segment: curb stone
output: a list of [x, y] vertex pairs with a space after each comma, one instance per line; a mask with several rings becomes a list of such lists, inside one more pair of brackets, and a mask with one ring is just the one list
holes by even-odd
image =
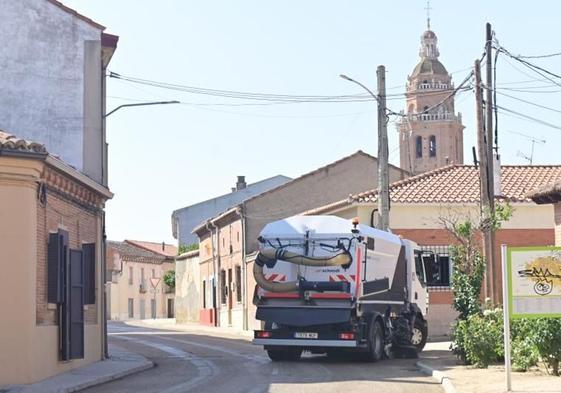
[[[129, 376], [152, 368], [155, 366], [153, 362], [146, 359], [137, 366], [126, 369], [115, 373], [103, 375], [80, 382], [71, 382], [66, 385], [68, 386], [53, 386], [53, 384], [49, 383], [49, 379], [29, 385], [14, 385], [7, 387], [7, 393], [60, 393], [70, 393], [79, 391]], [[80, 373], [80, 368], [69, 371], [68, 374], [75, 374]], [[0, 389], [0, 393], [6, 390]], [[62, 374], [57, 375], [61, 376]], [[52, 377], [56, 378], [57, 376]]]
[[154, 367], [154, 362], [147, 362], [146, 364], [140, 365], [134, 368], [117, 373], [110, 376], [102, 377], [95, 381], [91, 381], [66, 389], [63, 393], [68, 393], [77, 392], [95, 386], [99, 385], [119, 379], [150, 369]]
[[445, 373], [441, 371], [434, 369], [420, 361], [416, 363], [417, 368], [423, 373], [432, 377], [441, 384], [445, 392], [446, 393], [457, 393], [455, 388], [449, 376]]

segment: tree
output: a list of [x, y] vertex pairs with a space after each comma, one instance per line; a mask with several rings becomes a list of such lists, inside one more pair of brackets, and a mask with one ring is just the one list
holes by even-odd
[[494, 216], [484, 212], [481, 218], [477, 219], [468, 215], [449, 215], [445, 217], [440, 217], [440, 222], [456, 241], [451, 247], [451, 256], [453, 263], [454, 273], [452, 279], [452, 288], [454, 295], [454, 308], [458, 311], [460, 320], [466, 320], [470, 315], [481, 313], [480, 296], [485, 271], [486, 263], [482, 253], [481, 235], [484, 230], [490, 229], [494, 231], [499, 230], [503, 222], [508, 221], [512, 215], [512, 207], [508, 204], [497, 204]]
[[199, 249], [199, 243], [193, 243], [188, 245], [184, 244], [180, 244], [178, 248], [178, 255], [180, 255], [187, 252], [197, 250]]
[[170, 270], [165, 273], [163, 278], [164, 282], [167, 286], [171, 288], [175, 288], [175, 272], [174, 270]]

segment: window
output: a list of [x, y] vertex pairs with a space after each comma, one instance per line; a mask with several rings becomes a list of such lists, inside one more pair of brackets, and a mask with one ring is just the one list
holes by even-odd
[[237, 241], [239, 244], [240, 240], [240, 234], [238, 230], [237, 232]]
[[128, 317], [130, 318], [134, 318], [134, 299], [130, 298], [128, 300]]
[[452, 273], [452, 261], [449, 254], [449, 250], [448, 246], [425, 246], [421, 248], [424, 250], [422, 257], [426, 272], [427, 284], [430, 287], [446, 287], [450, 286]]
[[133, 285], [133, 267], [131, 266], [129, 266], [129, 276], [128, 281], [129, 285]]
[[242, 287], [241, 276], [242, 278], [241, 271], [241, 267], [236, 265], [235, 270], [235, 276], [236, 284], [235, 282], [236, 288], [236, 298], [238, 303], [242, 303]]
[[144, 283], [145, 279], [145, 272], [144, 268], [141, 268], [141, 283]]
[[226, 272], [225, 270], [221, 270], [220, 274], [220, 278], [221, 298], [221, 302], [222, 304], [226, 304], [227, 296], [226, 274]]
[[415, 149], [417, 158], [422, 158], [422, 153], [423, 149], [422, 142], [422, 138], [421, 136], [417, 136], [416, 139], [416, 147]]
[[415, 267], [416, 275], [418, 279], [421, 283], [423, 287], [426, 286], [426, 280], [425, 273], [423, 265], [423, 261], [421, 252], [419, 252], [415, 251]]
[[433, 135], [431, 135], [429, 139], [429, 156], [432, 157], [436, 157], [436, 137]]
[[156, 278], [156, 276], [155, 269], [152, 269], [152, 278]]
[[222, 245], [224, 249], [225, 246], [225, 239], [223, 236], [222, 241]]

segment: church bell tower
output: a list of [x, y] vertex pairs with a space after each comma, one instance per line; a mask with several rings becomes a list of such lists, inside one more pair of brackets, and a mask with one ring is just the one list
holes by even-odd
[[427, 16], [427, 30], [421, 35], [420, 60], [407, 80], [406, 89], [406, 108], [403, 112], [404, 116], [398, 125], [400, 153], [400, 167], [414, 174], [418, 174], [451, 164], [463, 164], [463, 128], [461, 114], [455, 113], [452, 77], [438, 59], [440, 55], [437, 44], [437, 36], [430, 28], [430, 18]]

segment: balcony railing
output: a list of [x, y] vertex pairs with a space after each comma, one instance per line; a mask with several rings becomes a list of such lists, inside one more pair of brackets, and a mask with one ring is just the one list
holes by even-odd
[[449, 112], [443, 113], [416, 113], [408, 114], [407, 117], [410, 121], [449, 121], [458, 120], [459, 117]]
[[139, 286], [139, 292], [141, 293], [145, 293], [149, 290], [148, 289], [147, 285], [145, 281], [142, 281]]

